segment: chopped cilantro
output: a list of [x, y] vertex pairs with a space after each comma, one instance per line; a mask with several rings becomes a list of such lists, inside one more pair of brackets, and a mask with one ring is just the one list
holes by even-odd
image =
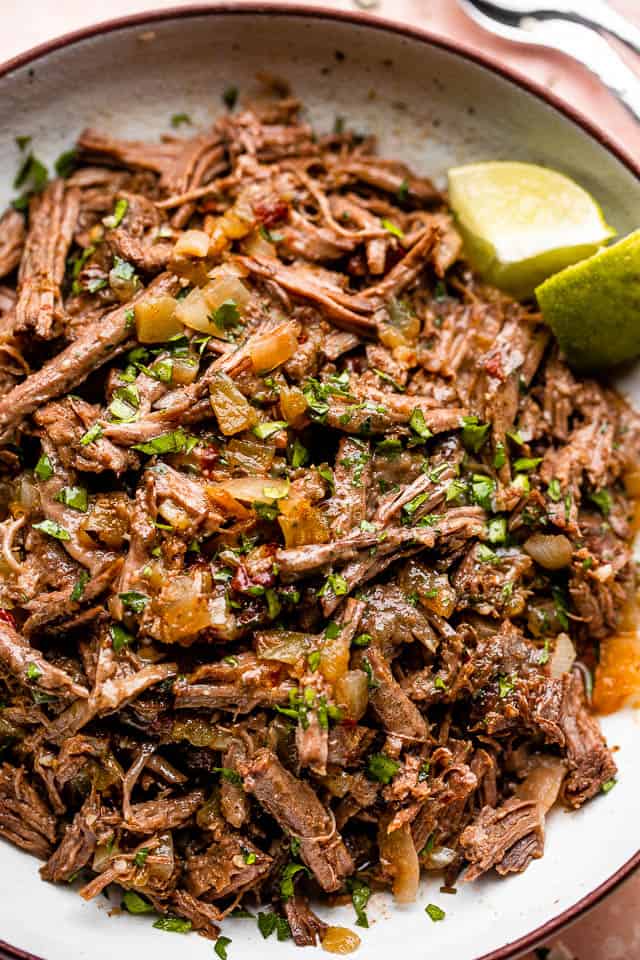
[[216, 327], [222, 330], [226, 330], [234, 327], [238, 325], [240, 321], [240, 315], [238, 307], [234, 299], [227, 299], [212, 313], [212, 320]]
[[288, 423], [285, 421], [267, 421], [258, 424], [253, 427], [253, 432], [258, 439], [266, 439], [283, 430], [288, 428]]
[[27, 667], [26, 674], [27, 680], [31, 682], [36, 682], [42, 675], [40, 670], [35, 663], [29, 663]]
[[321, 655], [320, 651], [316, 650], [310, 653], [307, 658], [309, 668], [313, 673], [317, 670], [320, 664], [321, 659]]
[[88, 493], [85, 488], [73, 486], [71, 487], [63, 487], [56, 496], [55, 500], [64, 504], [79, 512], [86, 512], [88, 508]]
[[191, 125], [192, 121], [190, 117], [187, 113], [181, 112], [183, 113], [177, 113], [172, 115], [170, 121], [171, 125], [174, 129], [178, 129], [182, 125]]
[[213, 767], [211, 772], [219, 773], [221, 779], [236, 785], [240, 785], [242, 782], [240, 775], [233, 769], [225, 767]]
[[131, 644], [134, 638], [128, 631], [119, 624], [114, 623], [110, 626], [109, 630], [112, 641], [112, 645], [114, 652], [118, 653], [125, 647]]
[[134, 861], [136, 866], [140, 867], [144, 866], [150, 851], [148, 847], [143, 847], [137, 851], [134, 857]]
[[356, 925], [365, 928], [369, 927], [366, 908], [372, 892], [369, 886], [362, 881], [356, 878], [349, 878], [347, 881], [347, 888], [351, 894], [352, 902], [356, 915]]
[[387, 373], [379, 369], [374, 367], [373, 370], [380, 379], [390, 384], [396, 392], [401, 393], [405, 392], [405, 387], [400, 384], [392, 377]]
[[141, 592], [133, 591], [130, 591], [118, 594], [119, 599], [121, 600], [124, 607], [130, 610], [135, 614], [139, 614], [143, 613], [149, 601], [149, 597]]
[[102, 437], [102, 426], [98, 423], [94, 423], [85, 433], [80, 439], [80, 445], [87, 445]]
[[430, 439], [433, 435], [427, 424], [422, 410], [417, 406], [412, 413], [409, 422], [410, 429], [419, 437], [424, 440]]
[[560, 484], [558, 478], [553, 478], [550, 482], [547, 489], [547, 493], [550, 499], [554, 502], [559, 502], [562, 497], [562, 492]]
[[227, 947], [233, 941], [229, 938], [224, 936], [218, 936], [214, 947], [214, 951], [221, 960], [227, 960]]
[[523, 457], [515, 460], [513, 465], [515, 472], [529, 472], [536, 469], [538, 465], [542, 462], [542, 457], [530, 458]]
[[58, 523], [51, 520], [46, 519], [38, 523], [33, 523], [33, 528], [42, 532], [55, 539], [63, 541], [70, 541], [71, 537], [68, 531]]
[[389, 784], [400, 768], [400, 763], [394, 760], [383, 753], [374, 753], [369, 756], [367, 760], [367, 773], [370, 778], [384, 784]]
[[446, 493], [446, 502], [455, 502], [460, 500], [467, 492], [467, 485], [463, 480], [455, 479], [447, 486]]
[[617, 783], [616, 778], [611, 778], [604, 782], [601, 787], [601, 791], [605, 794], [609, 792], [614, 788]]
[[306, 447], [301, 442], [297, 436], [290, 450], [290, 461], [291, 465], [295, 470], [305, 465], [309, 459], [309, 453]]
[[347, 581], [339, 573], [331, 573], [327, 578], [323, 586], [319, 592], [318, 596], [324, 596], [331, 591], [337, 596], [347, 595], [349, 588]]
[[154, 928], [169, 932], [173, 932], [185, 934], [191, 930], [192, 926], [191, 921], [175, 917], [160, 917], [153, 925]]
[[501, 676], [498, 678], [499, 694], [499, 698], [505, 698], [512, 692], [514, 688], [514, 684], [513, 680], [505, 676]]
[[490, 429], [490, 424], [481, 424], [476, 416], [466, 416], [462, 418], [463, 429], [462, 432], [462, 442], [466, 449], [477, 454], [487, 440], [487, 436]]
[[432, 921], [436, 922], [444, 919], [446, 915], [444, 910], [436, 905], [431, 903], [425, 907], [425, 911]]
[[302, 863], [291, 862], [285, 866], [281, 874], [280, 887], [280, 893], [283, 899], [288, 899], [294, 895], [294, 877], [298, 874], [302, 872], [309, 874], [308, 870]]
[[276, 928], [278, 918], [276, 914], [272, 912], [259, 912], [257, 916], [257, 924], [263, 938], [266, 939], [273, 933]]
[[507, 521], [505, 517], [494, 517], [488, 521], [488, 539], [490, 543], [505, 543], [507, 536]]
[[354, 646], [359, 647], [368, 647], [371, 643], [373, 639], [371, 635], [367, 633], [362, 633], [354, 638], [352, 642]]
[[559, 587], [553, 586], [552, 591], [557, 619], [563, 629], [567, 630], [569, 628], [568, 611], [567, 602], [564, 593]]
[[424, 492], [417, 495], [402, 507], [402, 513], [407, 518], [411, 518], [425, 501], [429, 499], [430, 493]]
[[82, 598], [86, 584], [89, 579], [89, 575], [87, 571], [83, 570], [80, 573], [71, 593], [71, 601], [77, 602]]
[[471, 489], [471, 498], [473, 502], [487, 511], [492, 511], [492, 499], [496, 488], [495, 481], [490, 477], [480, 474], [475, 474], [472, 476]]
[[46, 454], [42, 454], [39, 459], [34, 469], [34, 473], [39, 480], [45, 481], [52, 477], [54, 472], [53, 467], [49, 458]]
[[500, 441], [496, 444], [493, 462], [494, 468], [499, 469], [504, 466], [507, 460], [504, 444]]
[[141, 914], [154, 912], [154, 906], [146, 900], [142, 898], [139, 894], [132, 890], [126, 890], [122, 899], [122, 905], [130, 914]]
[[73, 148], [59, 155], [55, 162], [54, 167], [57, 176], [64, 178], [69, 177], [75, 170], [77, 163], [77, 153]]
[[605, 489], [595, 492], [589, 493], [589, 500], [595, 504], [603, 515], [608, 516], [613, 505], [612, 497], [609, 491]]
[[382, 227], [388, 232], [400, 239], [404, 239], [404, 233], [401, 228], [388, 219], [382, 217], [381, 222]]
[[[115, 203], [113, 213], [103, 218], [103, 224], [110, 229], [115, 229], [120, 225], [128, 209], [128, 200], [124, 198], [118, 198]], [[114, 263], [121, 259], [115, 256]], [[123, 263], [126, 261], [119, 261]], [[127, 279], [125, 276], [123, 279]]]
[[181, 427], [176, 430], [162, 434], [144, 443], [136, 444], [132, 448], [148, 455], [174, 453], [190, 453], [198, 443], [198, 438], [187, 434]]

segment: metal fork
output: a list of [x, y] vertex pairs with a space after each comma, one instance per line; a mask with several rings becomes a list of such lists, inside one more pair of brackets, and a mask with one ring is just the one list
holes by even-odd
[[[458, 0], [459, 4], [472, 19], [489, 32], [516, 42], [536, 45], [558, 50], [581, 62], [605, 84], [609, 89], [625, 106], [636, 119], [640, 121], [640, 80], [597, 30], [573, 19], [563, 16], [563, 10], [573, 5], [568, 2], [558, 4], [561, 9], [539, 17], [530, 13], [516, 12], [516, 7], [528, 10], [537, 9], [532, 0]], [[497, 18], [496, 11], [501, 12]]]
[[640, 29], [602, 0], [555, 0], [551, 3], [543, 0], [469, 0], [476, 8], [490, 18], [507, 26], [519, 27], [523, 17], [532, 18], [539, 20], [563, 19], [602, 30], [615, 37], [640, 55]]

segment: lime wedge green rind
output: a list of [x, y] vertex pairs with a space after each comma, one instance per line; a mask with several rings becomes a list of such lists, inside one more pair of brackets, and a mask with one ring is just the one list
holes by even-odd
[[531, 296], [535, 288], [549, 276], [594, 253], [616, 233], [606, 222], [599, 206], [589, 193], [568, 177], [551, 169], [528, 163], [493, 161], [452, 168], [449, 172], [449, 203], [454, 212], [465, 246], [465, 252], [471, 264], [487, 281], [519, 298]]
[[544, 319], [552, 328], [571, 366], [583, 373], [611, 367], [640, 355], [640, 229], [630, 235], [586, 260], [568, 267], [545, 281], [535, 291]]

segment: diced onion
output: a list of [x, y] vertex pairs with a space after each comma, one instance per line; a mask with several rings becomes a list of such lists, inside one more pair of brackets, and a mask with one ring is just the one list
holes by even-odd
[[211, 490], [214, 495], [219, 490], [226, 492], [239, 501], [252, 503], [257, 502], [271, 503], [287, 495], [289, 488], [288, 480], [280, 478], [250, 477], [228, 479], [216, 485], [211, 485]]
[[177, 301], [168, 295], [155, 298], [149, 297], [138, 302], [134, 308], [137, 340], [142, 343], [152, 343], [165, 342], [174, 336], [182, 332], [182, 322], [177, 311]]
[[275, 447], [268, 444], [234, 438], [228, 442], [226, 453], [226, 457], [230, 465], [251, 474], [265, 474], [272, 465], [275, 454]]
[[178, 358], [173, 358], [172, 365], [172, 375], [171, 379], [173, 384], [180, 385], [187, 385], [193, 383], [196, 379], [199, 367], [195, 358]]
[[97, 846], [94, 853], [92, 864], [92, 868], [95, 873], [102, 873], [109, 863], [112, 857], [116, 856], [119, 851], [117, 844], [109, 843], [105, 843]]
[[417, 895], [420, 872], [419, 860], [411, 834], [410, 825], [406, 823], [389, 834], [386, 830], [386, 825], [381, 826], [378, 836], [381, 860], [387, 863], [393, 876], [392, 888], [395, 900], [399, 903], [409, 904], [415, 901]]
[[210, 318], [210, 311], [200, 288], [194, 287], [184, 299], [178, 302], [176, 309], [176, 317], [180, 323], [196, 331], [222, 338], [224, 334], [223, 330], [216, 327]]
[[183, 232], [178, 238], [174, 248], [174, 254], [180, 256], [204, 257], [208, 254], [210, 239], [207, 233], [201, 230], [194, 229]]
[[191, 525], [191, 519], [188, 513], [170, 499], [166, 499], [158, 506], [158, 514], [169, 524], [178, 531], [186, 531]]
[[293, 323], [284, 323], [265, 334], [252, 337], [247, 343], [247, 347], [251, 360], [254, 372], [260, 374], [266, 373], [289, 360], [296, 352], [298, 348], [298, 343], [296, 327]]
[[213, 314], [224, 302], [233, 301], [241, 314], [250, 301], [250, 293], [248, 289], [237, 276], [229, 274], [214, 278], [202, 288], [202, 293], [210, 313]]
[[330, 533], [324, 516], [320, 510], [310, 504], [306, 499], [289, 497], [281, 501], [280, 506], [281, 515], [277, 518], [285, 540], [285, 547], [290, 548], [313, 543], [327, 543], [330, 538]]
[[402, 587], [408, 595], [417, 594], [421, 604], [428, 609], [448, 619], [452, 614], [457, 602], [456, 592], [451, 586], [446, 574], [440, 574], [415, 561], [410, 561], [402, 573]]
[[308, 634], [289, 630], [275, 630], [261, 632], [257, 637], [256, 648], [257, 656], [261, 659], [274, 660], [292, 665], [302, 662], [313, 649], [316, 641]]
[[230, 240], [240, 239], [248, 235], [253, 228], [255, 220], [252, 211], [237, 202], [233, 207], [226, 211], [220, 219], [219, 224], [221, 230]]
[[524, 550], [541, 566], [546, 569], [555, 570], [564, 568], [570, 563], [572, 555], [572, 544], [565, 535], [548, 535], [537, 533], [529, 537], [524, 544]]
[[321, 651], [319, 670], [327, 682], [335, 686], [348, 670], [350, 655], [350, 644], [347, 637], [343, 637], [341, 632], [334, 638], [326, 637]]
[[425, 864], [427, 869], [442, 870], [455, 861], [457, 855], [456, 851], [451, 848], [444, 846], [438, 846], [431, 851], [428, 856]]
[[356, 722], [365, 714], [368, 704], [368, 680], [366, 674], [359, 670], [349, 670], [337, 681], [335, 689], [336, 699], [347, 719]]
[[298, 429], [304, 426], [308, 404], [303, 392], [299, 387], [282, 385], [280, 389], [279, 402], [283, 418], [293, 427]]
[[261, 256], [270, 258], [274, 258], [276, 253], [276, 249], [274, 245], [267, 240], [259, 231], [255, 230], [248, 236], [244, 240], [242, 244], [242, 248], [245, 253], [251, 256]]
[[537, 801], [545, 815], [556, 801], [563, 781], [567, 772], [565, 762], [557, 757], [541, 755], [533, 758], [531, 768], [525, 779], [516, 787], [515, 796], [523, 800]]
[[165, 642], [179, 642], [186, 638], [192, 637], [200, 631], [211, 626], [211, 617], [206, 595], [202, 594], [202, 585], [200, 576], [188, 576], [184, 575], [168, 580], [157, 602], [157, 607], [161, 622], [161, 639]]
[[217, 419], [220, 430], [226, 437], [248, 429], [256, 422], [256, 415], [255, 411], [231, 379], [223, 373], [217, 373], [210, 382], [210, 402]]
[[193, 745], [199, 747], [208, 747], [219, 750], [226, 749], [232, 741], [231, 734], [219, 730], [208, 721], [197, 717], [174, 720], [171, 735], [171, 740], [186, 740]]
[[550, 671], [552, 678], [556, 679], [569, 672], [575, 660], [576, 652], [573, 644], [568, 634], [563, 632], [557, 635], [555, 648], [550, 661]]

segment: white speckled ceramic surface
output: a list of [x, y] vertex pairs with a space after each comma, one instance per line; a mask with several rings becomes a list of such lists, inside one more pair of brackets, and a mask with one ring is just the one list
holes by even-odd
[[[577, 179], [599, 199], [609, 220], [622, 234], [640, 223], [640, 182], [629, 168], [571, 120], [498, 75], [447, 50], [376, 27], [286, 14], [255, 15], [246, 11], [208, 16], [202, 14], [121, 28], [56, 50], [0, 79], [0, 201], [4, 203], [17, 160], [14, 135], [31, 134], [37, 153], [50, 161], [69, 145], [87, 123], [123, 136], [153, 137], [168, 129], [171, 114], [186, 111], [199, 123], [208, 123], [220, 108], [220, 92], [231, 83], [246, 92], [260, 69], [284, 75], [308, 107], [310, 118], [320, 129], [330, 129], [337, 114], [359, 130], [377, 134], [383, 154], [399, 156], [441, 181], [450, 164], [490, 158], [530, 160], [559, 168]], [[372, 899], [360, 957], [383, 960], [399, 949], [412, 957], [438, 956], [453, 960], [474, 960], [494, 953], [564, 913], [614, 875], [640, 848], [640, 767], [636, 761], [640, 730], [637, 714], [629, 710], [607, 720], [604, 726], [611, 744], [619, 746], [620, 784], [576, 814], [557, 812], [550, 817], [545, 857], [521, 876], [507, 881], [489, 879], [461, 888], [455, 897], [440, 894], [437, 881], [425, 881], [417, 905], [400, 909], [380, 894]], [[212, 944], [195, 936], [183, 937], [153, 930], [147, 917], [111, 917], [107, 900], [86, 904], [68, 890], [41, 883], [33, 859], [2, 843], [1, 858], [0, 938], [47, 960], [111, 960], [114, 956], [170, 960], [178, 949], [183, 957], [212, 958]], [[253, 920], [232, 920], [224, 933], [233, 938], [229, 960], [247, 960], [258, 952], [280, 958], [301, 956], [290, 943], [263, 942]], [[433, 924], [423, 911], [429, 900], [447, 909], [446, 923]], [[353, 910], [340, 907], [332, 922], [353, 925]], [[626, 384], [640, 396], [640, 378], [631, 373]]]

